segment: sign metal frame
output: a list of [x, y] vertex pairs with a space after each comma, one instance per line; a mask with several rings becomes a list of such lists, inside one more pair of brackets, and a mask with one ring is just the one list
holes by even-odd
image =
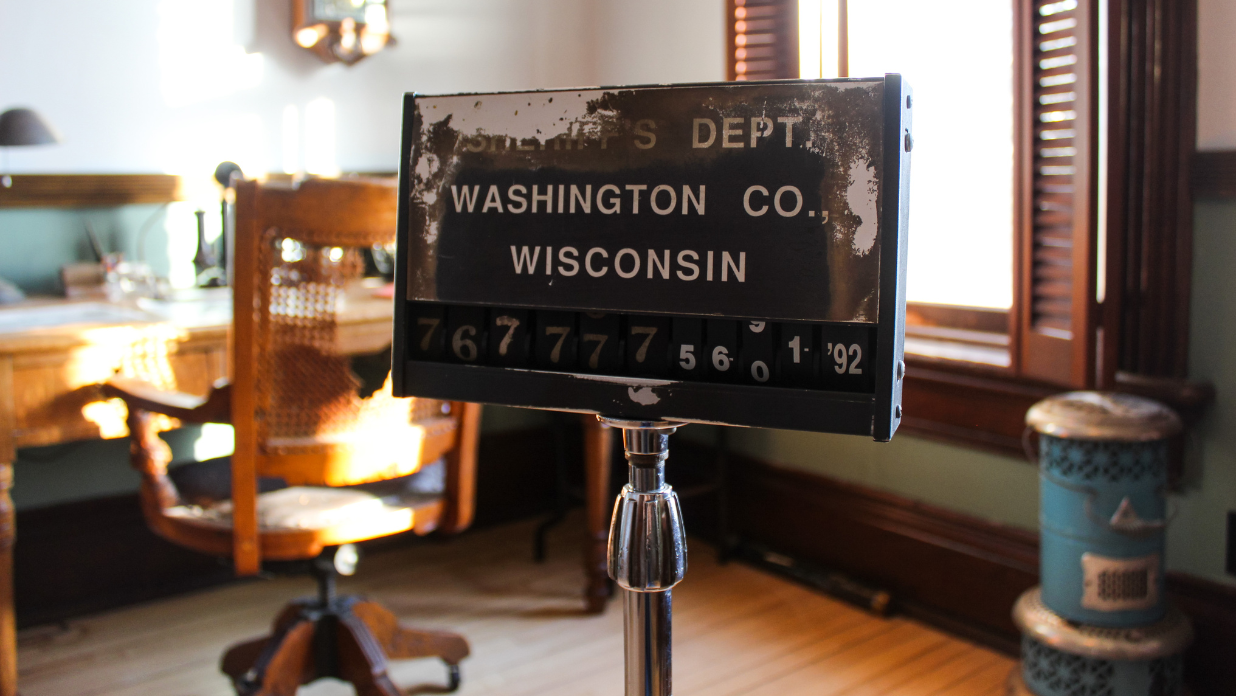
[[[528, 367], [505, 367], [410, 359], [413, 302], [408, 301], [413, 169], [421, 124], [414, 93], [405, 96], [400, 172], [392, 379], [396, 395], [468, 401], [649, 420], [660, 419], [865, 435], [880, 441], [890, 440], [901, 419], [904, 337], [911, 96], [909, 87], [898, 74], [883, 77], [879, 224], [876, 244], [879, 250], [878, 309], [872, 328], [874, 354], [866, 365], [872, 373], [870, 393], [747, 384], [550, 371]], [[610, 88], [617, 91], [705, 87], [741, 89], [745, 87], [855, 82], [860, 80], [813, 80]], [[510, 307], [511, 303], [495, 296], [493, 303], [467, 303], [484, 307]], [[728, 314], [719, 306], [719, 315], [732, 320], [763, 319]], [[587, 312], [594, 308], [559, 306], [562, 311]], [[542, 95], [580, 90], [555, 90], [525, 94]], [[648, 314], [646, 307], [630, 313]]]

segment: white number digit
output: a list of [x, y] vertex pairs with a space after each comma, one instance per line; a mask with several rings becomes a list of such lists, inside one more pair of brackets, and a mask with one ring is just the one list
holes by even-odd
[[750, 330], [754, 333], [762, 333], [766, 325], [766, 322], [758, 321], [751, 321], [749, 325]]
[[685, 370], [689, 371], [695, 369], [696, 365], [696, 360], [693, 352], [694, 346], [689, 344], [682, 344], [680, 347], [680, 366]]
[[653, 337], [657, 331], [657, 327], [633, 326], [631, 329], [631, 335], [646, 335], [646, 337], [636, 352], [635, 357], [636, 362], [640, 363], [644, 362], [646, 357], [648, 348]]
[[417, 322], [418, 326], [427, 326], [428, 328], [420, 343], [420, 350], [424, 352], [429, 350], [431, 337], [438, 326], [440, 322], [440, 318], [418, 317]]
[[845, 345], [840, 343], [835, 344], [831, 344], [832, 352], [832, 357], [837, 364], [834, 368], [837, 374], [844, 374], [848, 366], [848, 359]]
[[570, 327], [561, 326], [557, 327], [551, 326], [545, 327], [545, 335], [559, 335], [559, 338], [550, 353], [550, 362], [556, 364], [560, 361], [561, 349], [566, 338], [570, 331]]
[[599, 356], [603, 346], [607, 340], [608, 336], [603, 334], [584, 334], [582, 338], [584, 343], [592, 341], [596, 341], [597, 345], [589, 359], [588, 363], [589, 369], [598, 369], [599, 361]]
[[452, 338], [452, 348], [456, 357], [463, 361], [470, 362], [476, 360], [478, 353], [477, 345], [469, 338], [465, 337], [465, 333], [468, 337], [475, 336], [477, 332], [475, 327], [468, 325], [464, 325], [457, 329]]
[[850, 356], [850, 363], [849, 374], [862, 374], [862, 369], [858, 367], [859, 364], [862, 359], [862, 352], [861, 347], [857, 344], [852, 344], [849, 349]]
[[787, 345], [793, 350], [793, 363], [797, 364], [800, 363], [800, 356], [801, 336], [795, 336]]
[[715, 369], [722, 372], [727, 371], [730, 367], [731, 361], [728, 355], [728, 350], [723, 346], [716, 346], [712, 353], [712, 362]]
[[496, 318], [495, 323], [499, 326], [509, 327], [507, 332], [500, 342], [498, 352], [500, 356], [505, 356], [512, 341], [515, 330], [520, 325], [520, 321], [513, 317], [504, 315]]
[[751, 374], [754, 379], [759, 382], [767, 382], [769, 378], [769, 371], [767, 365], [762, 361], [756, 360], [751, 365]]

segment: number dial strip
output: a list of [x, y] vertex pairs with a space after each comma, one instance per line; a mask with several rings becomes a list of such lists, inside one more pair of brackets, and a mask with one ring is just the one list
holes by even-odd
[[410, 357], [415, 360], [537, 369], [563, 373], [582, 372], [634, 377], [671, 378], [685, 381], [735, 383], [861, 393], [874, 392], [873, 371], [869, 367], [875, 330], [873, 326], [724, 319], [709, 319], [451, 306], [428, 303], [408, 303]]

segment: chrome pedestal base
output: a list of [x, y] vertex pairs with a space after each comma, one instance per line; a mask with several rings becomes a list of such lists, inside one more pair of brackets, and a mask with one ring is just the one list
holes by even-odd
[[672, 696], [672, 587], [685, 576], [687, 565], [685, 531], [677, 495], [665, 481], [664, 468], [668, 453], [668, 437], [683, 423], [664, 421], [635, 421], [600, 417], [601, 423], [622, 429], [630, 480], [616, 501], [610, 532], [608, 562], [610, 576], [622, 589], [624, 601], [625, 673], [625, 696]]

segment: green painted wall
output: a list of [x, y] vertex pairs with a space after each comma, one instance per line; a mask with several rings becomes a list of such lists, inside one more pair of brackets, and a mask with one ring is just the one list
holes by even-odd
[[[106, 209], [0, 209], [0, 276], [16, 284], [28, 294], [60, 294], [59, 268], [65, 263], [94, 260], [85, 231], [86, 221], [91, 222], [106, 253], [121, 251], [129, 261], [143, 259], [143, 253], [139, 252], [138, 239], [145, 226], [144, 258], [158, 275], [167, 276], [170, 268], [168, 227], [170, 206], [154, 205], [132, 205]], [[178, 231], [186, 230], [192, 235], [196, 224], [191, 210], [185, 211], [182, 205], [174, 208], [171, 222]]]

